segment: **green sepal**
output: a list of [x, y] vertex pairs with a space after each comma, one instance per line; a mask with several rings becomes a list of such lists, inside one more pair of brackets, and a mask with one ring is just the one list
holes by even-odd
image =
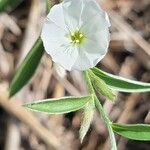
[[94, 113], [95, 107], [94, 98], [92, 97], [88, 103], [84, 106], [82, 117], [81, 124], [79, 132], [80, 138], [81, 143], [82, 143], [84, 138], [88, 131], [90, 127], [90, 125], [92, 121]]
[[99, 94], [103, 95], [106, 99], [111, 100], [115, 100], [116, 96], [115, 95], [109, 87], [103, 80], [98, 77], [90, 70], [88, 70], [92, 84], [94, 88]]

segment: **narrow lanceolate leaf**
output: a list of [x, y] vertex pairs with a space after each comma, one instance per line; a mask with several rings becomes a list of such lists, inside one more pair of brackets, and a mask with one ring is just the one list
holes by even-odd
[[95, 75], [96, 75], [103, 80], [104, 80], [107, 85], [109, 85], [112, 90], [115, 90], [125, 92], [143, 92], [150, 91], [150, 83], [147, 83], [135, 81], [131, 80], [121, 77], [107, 73], [95, 67], [91, 69]]
[[34, 73], [39, 63], [44, 52], [44, 50], [43, 45], [41, 39], [38, 39], [30, 51], [27, 55], [23, 62], [21, 63], [16, 72], [14, 78], [13, 76], [12, 83], [11, 81], [9, 92], [10, 90], [10, 96], [12, 96], [18, 92], [30, 79]]
[[94, 100], [91, 99], [85, 106], [83, 112], [83, 114], [81, 124], [79, 134], [80, 134], [80, 138], [81, 144], [85, 136], [88, 131], [93, 118], [94, 111], [95, 105], [94, 104]]
[[[9, 93], [10, 97], [14, 95], [29, 81], [33, 75], [38, 66], [41, 59], [44, 53], [44, 49], [42, 40], [39, 38], [35, 43], [32, 48], [29, 52], [24, 60], [18, 68], [14, 77], [10, 85]], [[48, 13], [51, 8], [52, 7], [51, 2], [50, 0], [46, 0], [46, 8]], [[2, 0], [6, 2], [7, 1], [12, 3], [12, 0]], [[18, 1], [23, 1], [21, 0], [13, 0], [13, 4], [14, 3]], [[1, 9], [1, 5], [0, 7]]]
[[103, 80], [98, 77], [90, 70], [88, 70], [94, 89], [100, 94], [103, 95], [106, 99], [111, 100], [115, 100], [116, 97], [112, 91], [109, 87]]
[[92, 96], [84, 96], [80, 97], [68, 97], [53, 99], [48, 99], [44, 100], [31, 103], [25, 104], [24, 106], [34, 111], [42, 112], [50, 114], [59, 114], [66, 113], [78, 110], [82, 108], [90, 101], [91, 97]]
[[2, 12], [14, 7], [15, 7], [23, 1], [21, 0], [0, 0], [0, 12]]
[[135, 124], [131, 125], [127, 124], [122, 124], [112, 123], [112, 127], [114, 131], [120, 135], [121, 135], [127, 138], [135, 140], [148, 141], [150, 141], [150, 125], [142, 124]]

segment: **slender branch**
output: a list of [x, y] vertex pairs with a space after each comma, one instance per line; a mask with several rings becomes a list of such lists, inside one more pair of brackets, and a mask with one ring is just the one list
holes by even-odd
[[96, 95], [95, 98], [95, 102], [96, 108], [97, 108], [99, 112], [102, 117], [102, 118], [104, 121], [108, 129], [111, 143], [112, 148], [111, 146], [111, 150], [117, 150], [115, 136], [113, 130], [111, 126], [111, 122], [103, 108], [100, 102], [97, 97]]
[[88, 70], [87, 70], [83, 72], [84, 77], [88, 88], [90, 94], [94, 94], [95, 96], [95, 90], [94, 92], [93, 86], [91, 82], [91, 80], [89, 75]]
[[113, 130], [111, 126], [111, 122], [103, 108], [100, 102], [95, 93], [90, 77], [91, 77], [88, 72], [90, 71], [87, 70], [83, 72], [84, 74], [85, 79], [87, 84], [87, 86], [91, 95], [92, 93], [94, 96], [95, 104], [97, 109], [102, 117], [102, 118], [106, 125], [108, 129], [111, 143], [111, 150], [117, 150], [115, 136]]

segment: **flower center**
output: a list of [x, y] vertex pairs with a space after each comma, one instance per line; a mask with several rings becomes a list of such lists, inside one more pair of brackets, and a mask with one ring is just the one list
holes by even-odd
[[83, 35], [80, 31], [76, 31], [70, 35], [71, 43], [78, 44], [79, 44], [83, 41], [84, 37]]

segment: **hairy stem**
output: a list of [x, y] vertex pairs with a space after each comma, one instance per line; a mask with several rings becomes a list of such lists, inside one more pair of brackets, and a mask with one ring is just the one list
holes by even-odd
[[88, 89], [90, 93], [90, 94], [94, 95], [95, 105], [101, 116], [107, 127], [109, 133], [111, 144], [111, 150], [117, 150], [115, 136], [113, 130], [111, 126], [111, 122], [108, 116], [102, 106], [100, 102], [95, 93], [92, 83], [90, 78], [92, 77], [89, 75], [89, 71], [87, 70], [83, 72], [84, 74], [85, 79], [87, 84]]

